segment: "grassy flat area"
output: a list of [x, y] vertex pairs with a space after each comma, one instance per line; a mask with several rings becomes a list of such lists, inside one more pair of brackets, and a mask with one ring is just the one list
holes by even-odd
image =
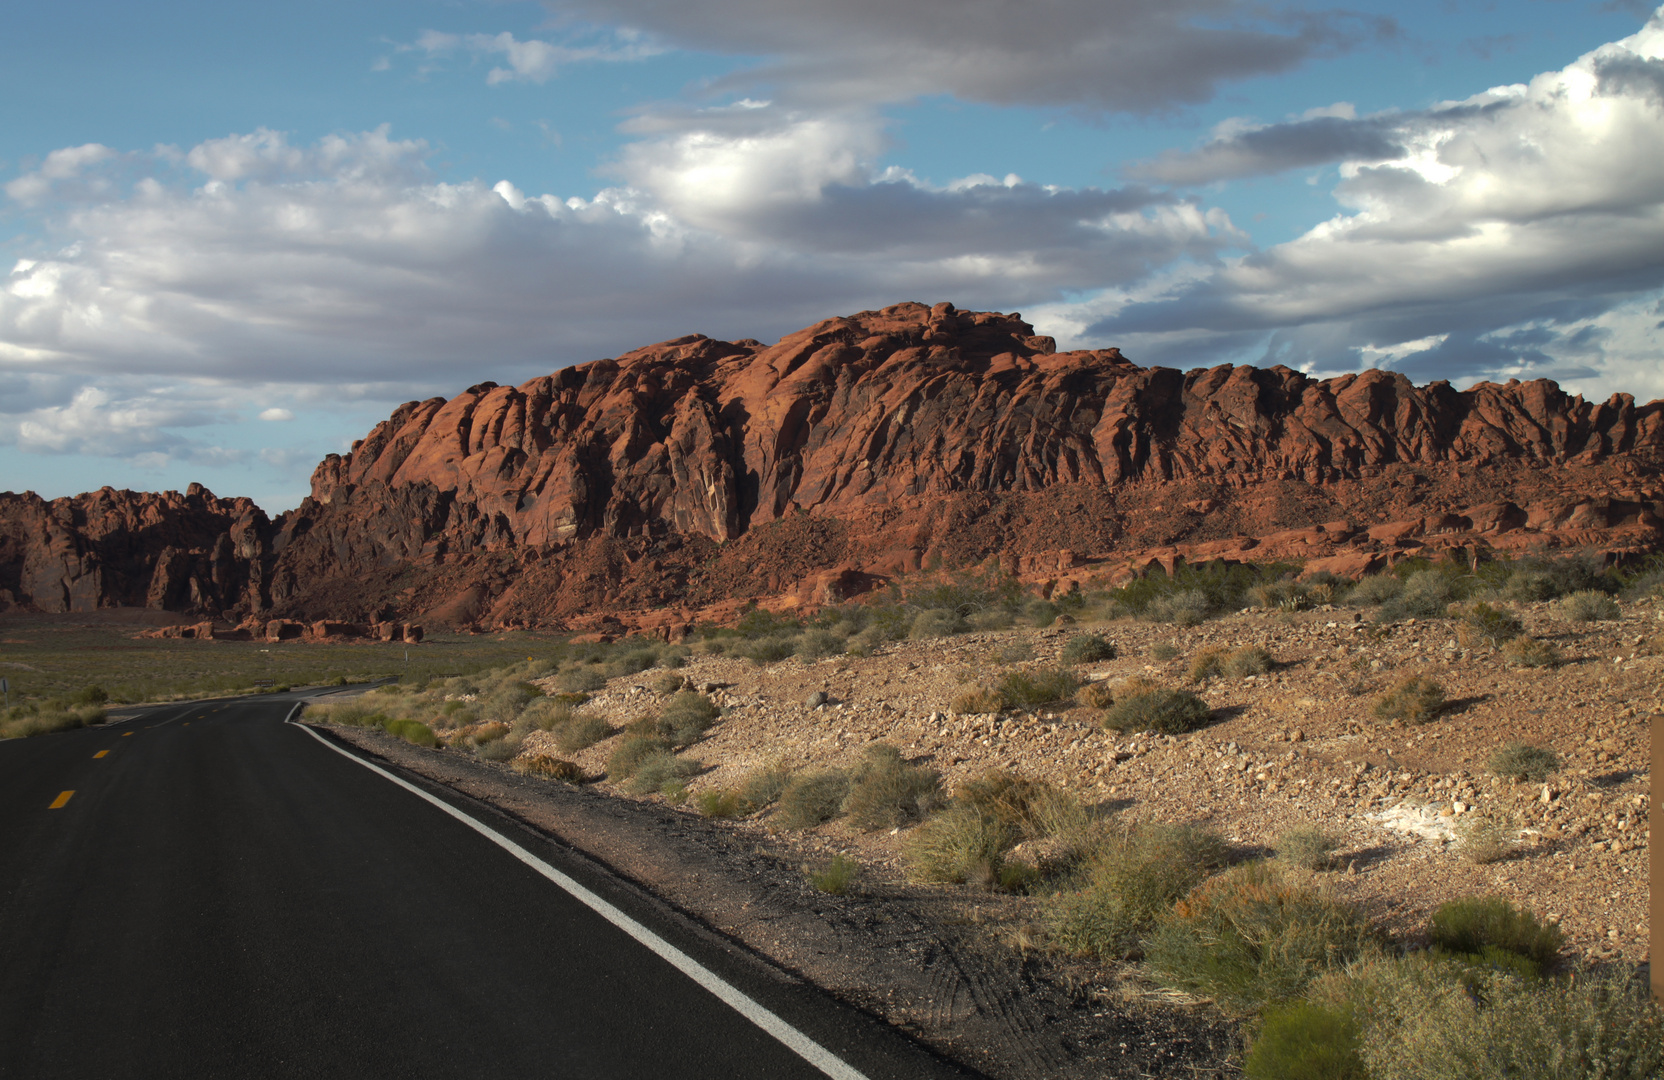
[[391, 677], [427, 680], [437, 676], [466, 674], [549, 653], [561, 640], [560, 636], [525, 632], [503, 635], [437, 634], [414, 646], [387, 643], [319, 644], [179, 640], [134, 638], [149, 625], [121, 612], [86, 615], [0, 617], [0, 675], [10, 680], [12, 705], [70, 695], [89, 686], [103, 687], [112, 703], [205, 697], [263, 689], [259, 684], [316, 685], [342, 679], [355, 682]]

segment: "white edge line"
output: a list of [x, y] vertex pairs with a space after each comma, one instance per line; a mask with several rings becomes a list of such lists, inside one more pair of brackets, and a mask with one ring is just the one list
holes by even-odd
[[[868, 1080], [862, 1074], [770, 1010], [611, 903], [504, 836], [442, 800], [386, 770], [340, 748], [306, 725], [295, 724], [328, 748], [409, 791], [484, 836], [584, 904], [697, 983], [823, 1073], [838, 1080]], [[306, 703], [298, 703], [284, 722], [294, 724], [294, 716]]]

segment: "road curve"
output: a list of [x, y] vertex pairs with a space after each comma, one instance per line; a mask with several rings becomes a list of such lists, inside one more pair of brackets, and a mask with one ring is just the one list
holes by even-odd
[[130, 722], [0, 744], [0, 1077], [422, 1077], [745, 1078], [966, 1076], [867, 1017], [774, 972], [549, 840], [422, 781], [386, 776], [286, 718], [298, 696], [275, 695], [152, 709]]

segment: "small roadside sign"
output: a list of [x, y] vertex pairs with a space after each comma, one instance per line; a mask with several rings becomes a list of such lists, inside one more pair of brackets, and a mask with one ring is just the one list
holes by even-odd
[[9, 709], [9, 681], [5, 676], [0, 676], [0, 694], [3, 694], [5, 698], [5, 707]]

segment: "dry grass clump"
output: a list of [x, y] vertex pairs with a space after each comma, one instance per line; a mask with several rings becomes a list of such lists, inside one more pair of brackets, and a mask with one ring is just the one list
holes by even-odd
[[1492, 753], [1487, 762], [1487, 769], [1495, 775], [1518, 781], [1540, 782], [1561, 768], [1560, 756], [1551, 749], [1513, 740]]
[[387, 721], [383, 726], [389, 733], [411, 744], [427, 748], [433, 748], [437, 746], [438, 741], [433, 730], [427, 725], [416, 720], [395, 719]]
[[701, 791], [695, 797], [695, 805], [701, 815], [708, 818], [737, 818], [745, 812], [744, 802], [739, 792], [731, 789]]
[[1148, 602], [1140, 616], [1144, 621], [1173, 624], [1180, 626], [1194, 626], [1200, 624], [1210, 612], [1211, 606], [1205, 593], [1199, 590], [1187, 590], [1158, 597]]
[[1270, 1003], [1292, 1000], [1302, 994], [1314, 979], [1329, 970], [1339, 969], [1365, 955], [1375, 943], [1375, 934], [1360, 914], [1267, 862], [1246, 863], [1202, 882], [1164, 915], [1146, 944], [1147, 968], [1161, 984], [1213, 999], [1225, 1011], [1245, 1016]]
[[648, 688], [655, 693], [662, 695], [667, 695], [675, 693], [683, 688], [686, 680], [681, 676], [667, 670], [661, 670], [652, 676], [648, 682]]
[[860, 866], [855, 860], [839, 853], [834, 855], [827, 865], [820, 870], [808, 870], [806, 875], [811, 885], [819, 891], [830, 895], [845, 896], [860, 875]]
[[[991, 770], [956, 789], [950, 809], [929, 819], [908, 840], [909, 874], [916, 880], [975, 885], [1016, 891], [1044, 875], [1069, 868], [1097, 843], [1096, 821], [1077, 798], [1051, 785], [1000, 770]], [[1045, 850], [1028, 861], [1007, 858], [1018, 841], [1041, 841]]]
[[956, 805], [945, 812], [934, 816], [909, 837], [906, 846], [910, 877], [915, 881], [977, 885], [987, 889], [1001, 885], [1006, 853], [1017, 840], [1017, 832], [1010, 824], [967, 805]]
[[1073, 671], [1060, 668], [1037, 667], [1014, 669], [1006, 672], [992, 683], [963, 687], [951, 699], [949, 711], [956, 714], [994, 713], [1013, 708], [1033, 708], [1069, 699], [1083, 682]]
[[1115, 692], [1108, 680], [1086, 682], [1077, 690], [1074, 699], [1078, 705], [1095, 709], [1105, 709], [1114, 704]]
[[105, 710], [97, 704], [59, 709], [44, 709], [33, 712], [14, 707], [4, 718], [0, 718], [0, 738], [32, 737], [55, 732], [102, 724], [106, 717]]
[[883, 828], [895, 828], [926, 816], [941, 798], [941, 774], [933, 769], [909, 765], [897, 748], [888, 744], [878, 743], [866, 747], [862, 759], [850, 776], [850, 788], [841, 805], [841, 811], [855, 828], [870, 831]]
[[557, 747], [564, 752], [573, 753], [589, 747], [611, 735], [613, 730], [608, 723], [596, 714], [586, 714], [573, 717], [569, 722], [556, 729], [554, 734]]
[[1460, 622], [1458, 626], [1458, 639], [1464, 647], [1472, 648], [1482, 646], [1498, 648], [1522, 635], [1524, 630], [1523, 622], [1510, 611], [1482, 601], [1475, 601], [1458, 607]]
[[1379, 720], [1416, 724], [1425, 723], [1437, 717], [1446, 704], [1445, 692], [1440, 684], [1423, 676], [1411, 675], [1401, 680], [1389, 691], [1377, 699], [1372, 708], [1373, 715]]
[[1107, 959], [1128, 957], [1141, 951], [1141, 936], [1152, 926], [1160, 913], [1200, 883], [1209, 872], [1223, 864], [1228, 849], [1215, 833], [1186, 825], [1161, 825], [1145, 823], [1110, 831], [1080, 869], [1074, 888], [1048, 904], [1051, 941], [1059, 948], [1070, 953]]
[[1404, 585], [1401, 579], [1391, 574], [1379, 574], [1363, 577], [1352, 589], [1348, 598], [1352, 603], [1363, 606], [1375, 606], [1383, 604], [1398, 597], [1403, 591]]
[[1524, 635], [1520, 635], [1505, 643], [1501, 650], [1505, 666], [1528, 668], [1553, 668], [1563, 662], [1562, 654], [1554, 644]]
[[991, 687], [973, 686], [959, 689], [949, 703], [949, 711], [956, 715], [997, 713], [1004, 708], [1004, 701], [998, 692]]
[[1334, 853], [1344, 845], [1344, 838], [1336, 833], [1314, 826], [1298, 826], [1281, 833], [1276, 842], [1277, 857], [1290, 864], [1310, 871], [1321, 871], [1329, 869], [1334, 865]]
[[924, 640], [962, 633], [970, 629], [969, 623], [953, 609], [942, 608], [922, 611], [913, 620], [908, 632], [908, 637], [913, 640]]
[[1554, 605], [1555, 612], [1562, 619], [1572, 622], [1588, 622], [1617, 620], [1621, 615], [1621, 609], [1617, 601], [1605, 593], [1594, 590], [1581, 590], [1565, 596]]
[[792, 776], [781, 791], [776, 819], [784, 828], [799, 829], [813, 828], [836, 818], [841, 811], [844, 800], [850, 792], [851, 778], [848, 771], [840, 769], [826, 769], [800, 772]]
[[582, 770], [575, 762], [550, 755], [535, 755], [516, 758], [511, 762], [511, 766], [516, 772], [526, 775], [573, 784], [583, 783], [586, 778]]
[[742, 780], [738, 790], [739, 797], [750, 810], [761, 809], [775, 802], [780, 798], [792, 775], [791, 769], [777, 763], [773, 763], [753, 770]]
[[602, 669], [587, 665], [578, 665], [561, 671], [556, 677], [556, 683], [561, 690], [568, 693], [590, 693], [604, 688], [608, 678]]
[[1474, 810], [1462, 816], [1455, 828], [1459, 844], [1459, 852], [1470, 861], [1482, 865], [1498, 862], [1510, 855], [1516, 849], [1519, 833], [1518, 819], [1512, 811], [1502, 807], [1493, 806]]
[[1123, 732], [1148, 730], [1164, 734], [1179, 734], [1194, 730], [1206, 724], [1211, 717], [1211, 711], [1204, 701], [1189, 691], [1157, 687], [1134, 680], [1129, 680], [1119, 688], [1113, 705], [1104, 712], [1103, 723], [1106, 728]]
[[1193, 659], [1188, 675], [1190, 682], [1201, 682], [1207, 679], [1220, 676], [1238, 679], [1269, 672], [1275, 664], [1269, 652], [1261, 647], [1250, 645], [1233, 650], [1218, 647], [1201, 650]]
[[1114, 645], [1100, 634], [1077, 634], [1067, 641], [1060, 653], [1060, 661], [1065, 664], [1083, 664], [1115, 659], [1118, 653]]
[[694, 691], [683, 690], [674, 694], [654, 719], [653, 727], [657, 734], [674, 746], [680, 748], [690, 745], [706, 732], [721, 715], [721, 710], [706, 696]]

